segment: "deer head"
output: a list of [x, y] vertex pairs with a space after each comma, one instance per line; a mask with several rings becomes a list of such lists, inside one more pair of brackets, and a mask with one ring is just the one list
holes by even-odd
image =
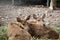
[[33, 17], [35, 20], [28, 21], [28, 24], [34, 24], [38, 25], [45, 26], [44, 22], [45, 14], [42, 14], [44, 15], [40, 18], [38, 17], [34, 14], [33, 13]]
[[23, 21], [20, 17], [17, 17], [17, 22], [21, 23], [23, 26], [22, 27], [26, 30], [27, 30], [28, 32], [29, 28], [27, 24], [27, 22], [30, 18], [30, 14], [29, 16], [26, 16]]

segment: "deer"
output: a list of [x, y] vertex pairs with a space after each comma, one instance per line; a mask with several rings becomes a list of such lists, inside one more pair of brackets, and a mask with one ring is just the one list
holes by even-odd
[[32, 40], [32, 38], [30, 34], [26, 31], [25, 31], [23, 27], [21, 27], [22, 24], [21, 23], [17, 23], [11, 22], [12, 23], [8, 23], [8, 27], [7, 32], [8, 36], [8, 40]]
[[57, 40], [60, 40], [60, 33], [59, 35], [59, 39]]
[[[28, 29], [26, 30], [31, 34], [32, 38], [33, 36], [39, 38], [44, 37], [51, 38], [58, 39], [59, 35], [56, 31], [54, 31], [51, 27], [46, 25], [44, 22], [45, 14], [40, 18], [38, 17], [34, 14], [33, 15], [34, 20], [29, 20], [30, 18], [30, 16], [25, 17], [25, 20], [20, 19], [22, 18], [17, 18], [17, 22], [20, 22], [24, 25], [24, 29]], [[21, 21], [19, 21], [19, 20], [20, 20]]]

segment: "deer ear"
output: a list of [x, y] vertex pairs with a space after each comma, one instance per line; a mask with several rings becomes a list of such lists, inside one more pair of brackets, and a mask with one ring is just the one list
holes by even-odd
[[33, 15], [33, 18], [36, 19], [37, 19], [37, 17], [34, 13]]
[[42, 21], [44, 19], [46, 15], [44, 13], [41, 18], [42, 18]]
[[21, 18], [17, 17], [16, 16], [17, 22], [22, 22], [23, 20]]
[[31, 15], [27, 16], [25, 18], [26, 21], [30, 19]]

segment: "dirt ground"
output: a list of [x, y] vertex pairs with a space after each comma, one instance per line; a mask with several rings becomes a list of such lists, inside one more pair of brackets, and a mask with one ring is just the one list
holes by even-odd
[[53, 11], [46, 7], [41, 7], [41, 5], [37, 5], [27, 6], [20, 6], [8, 5], [4, 5], [0, 4], [0, 20], [1, 24], [3, 22], [16, 22], [16, 17], [19, 16], [22, 18], [26, 17], [24, 16], [35, 14], [39, 17], [40, 17], [44, 14], [46, 14], [45, 20], [44, 18], [46, 24], [48, 24], [60, 26], [60, 10], [55, 10]]

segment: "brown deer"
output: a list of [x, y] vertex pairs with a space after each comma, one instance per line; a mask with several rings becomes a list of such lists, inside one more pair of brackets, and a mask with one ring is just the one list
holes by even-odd
[[60, 40], [60, 33], [59, 35], [59, 39], [57, 40]]
[[44, 24], [45, 13], [41, 18], [39, 18], [34, 14], [33, 13], [33, 17], [36, 21], [35, 22], [33, 21], [30, 22], [30, 20], [28, 24], [29, 26], [32, 30], [32, 34], [37, 37], [41, 37], [54, 38], [58, 38], [59, 36], [59, 35], [56, 31], [52, 30], [53, 29], [48, 26]]
[[[44, 24], [44, 20], [43, 19], [45, 18], [45, 14], [40, 18], [36, 17], [35, 13], [34, 15], [33, 13], [33, 18], [36, 20], [33, 20], [29, 21], [30, 17], [31, 16], [27, 16], [25, 19], [25, 21], [24, 21], [20, 19], [20, 21], [19, 21], [17, 17], [17, 21], [19, 22], [22, 21], [20, 22], [26, 27], [28, 27], [25, 29], [29, 29], [27, 31], [32, 35], [30, 36], [38, 37], [38, 38], [42, 37], [53, 38], [58, 38], [59, 36], [59, 35], [56, 31], [52, 30], [53, 29], [48, 26]], [[26, 19], [27, 19], [28, 20], [26, 20]]]
[[23, 27], [21, 27], [21, 23], [10, 23], [9, 22], [7, 31], [8, 33], [8, 38], [9, 36], [8, 40], [32, 40], [32, 38], [30, 34], [26, 31], [25, 31]]

